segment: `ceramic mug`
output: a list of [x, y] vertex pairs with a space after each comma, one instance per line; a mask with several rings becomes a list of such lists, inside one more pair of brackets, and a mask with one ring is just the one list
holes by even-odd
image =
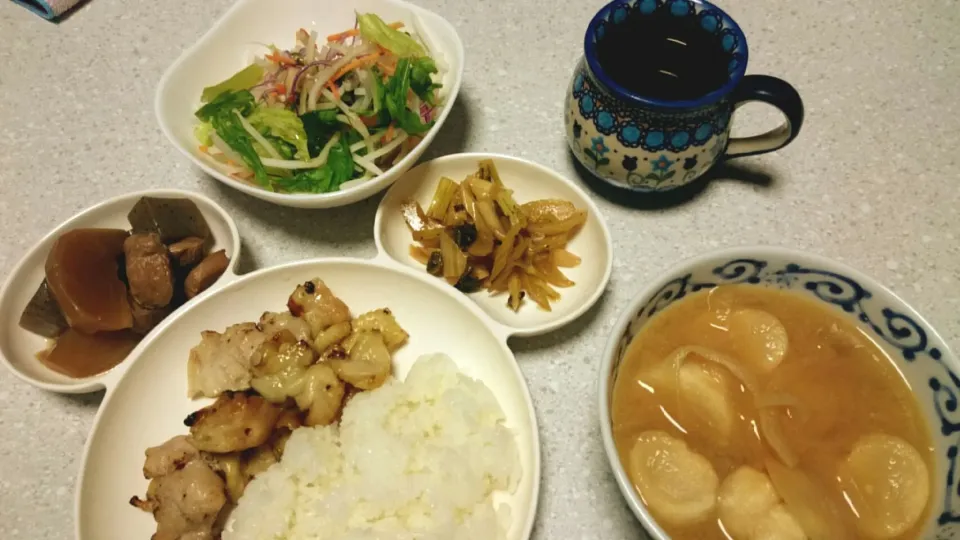
[[[659, 192], [674, 189], [694, 181], [719, 161], [770, 152], [788, 145], [799, 134], [804, 114], [802, 101], [796, 90], [785, 81], [769, 76], [745, 74], [748, 57], [747, 41], [741, 29], [729, 15], [704, 0], [615, 0], [600, 10], [590, 22], [585, 37], [585, 53], [576, 66], [566, 97], [565, 126], [568, 143], [574, 155], [595, 176], [616, 186], [642, 192]], [[649, 16], [664, 9], [673, 17], [697, 17], [700, 30], [717, 36], [720, 44], [729, 55], [728, 76], [722, 87], [694, 99], [673, 101], [649, 98], [631, 91], [613, 81], [604, 71], [598, 60], [597, 46], [610, 27], [624, 22], [628, 16]], [[743, 138], [730, 138], [730, 118], [737, 107], [752, 101], [764, 102], [778, 108], [787, 119], [783, 125], [762, 135]]]

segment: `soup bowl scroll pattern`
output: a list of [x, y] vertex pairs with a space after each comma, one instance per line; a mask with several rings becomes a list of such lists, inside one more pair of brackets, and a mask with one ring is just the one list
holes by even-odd
[[890, 356], [910, 386], [927, 421], [934, 446], [935, 466], [932, 479], [931, 509], [921, 537], [942, 540], [960, 538], [960, 495], [957, 477], [960, 473], [960, 381], [958, 360], [932, 326], [902, 300], [878, 283], [854, 270], [824, 258], [790, 250], [771, 248], [727, 250], [702, 256], [679, 264], [654, 285], [639, 295], [618, 322], [605, 351], [600, 373], [600, 411], [603, 442], [618, 484], [633, 512], [653, 537], [663, 539], [668, 537], [642, 503], [619, 460], [612, 435], [610, 411], [613, 388], [628, 347], [633, 339], [653, 316], [687, 295], [722, 285], [735, 284], [767, 287], [799, 292], [831, 307], [861, 330]]

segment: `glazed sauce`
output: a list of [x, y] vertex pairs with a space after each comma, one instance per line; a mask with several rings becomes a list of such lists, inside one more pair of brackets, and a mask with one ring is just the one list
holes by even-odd
[[605, 34], [597, 43], [597, 58], [604, 72], [619, 85], [632, 92], [648, 98], [671, 101], [695, 99], [720, 88], [728, 79], [728, 65], [733, 57], [723, 48], [720, 36], [703, 30], [697, 16], [678, 16], [671, 14], [669, 3], [659, 6], [652, 14], [644, 15], [634, 8], [621, 23], [607, 25]]
[[[772, 395], [790, 396], [795, 405], [776, 410], [787, 443], [799, 457], [798, 468], [827, 490], [832, 504], [841, 509], [851, 531], [856, 531], [856, 516], [844, 499], [837, 481], [837, 467], [860, 437], [878, 432], [901, 437], [918, 451], [930, 472], [935, 470], [932, 439], [914, 395], [890, 357], [861, 330], [836, 315], [829, 307], [799, 294], [756, 286], [734, 285], [696, 293], [674, 303], [649, 320], [629, 346], [614, 386], [611, 409], [613, 434], [621, 461], [629, 469], [631, 447], [642, 432], [658, 429], [680, 439], [709, 460], [721, 481], [738, 467], [748, 465], [763, 472], [765, 458], [770, 456], [770, 447], [761, 441], [757, 432], [758, 412], [742, 384], [732, 398], [737, 416], [731, 436], [722, 444], [691, 415], [685, 415], [676, 391], [659, 391], [649, 375], [651, 368], [682, 346], [708, 347], [732, 358], [742, 358], [750, 352], [724, 328], [724, 315], [745, 308], [761, 310], [775, 316], [785, 328], [789, 345], [781, 363], [771, 372], [758, 376], [761, 387]], [[676, 527], [657, 521], [674, 540], [724, 540], [728, 539], [715, 512], [711, 517], [695, 524]], [[895, 539], [918, 538], [930, 506], [931, 495], [923, 515], [915, 526]], [[711, 364], [710, 369], [724, 369]]]
[[137, 344], [142, 336], [129, 331], [105, 332], [88, 335], [73, 329], [69, 329], [58, 337], [52, 348], [37, 355], [43, 364], [57, 372], [73, 378], [84, 378], [100, 374], [109, 370], [124, 360]]

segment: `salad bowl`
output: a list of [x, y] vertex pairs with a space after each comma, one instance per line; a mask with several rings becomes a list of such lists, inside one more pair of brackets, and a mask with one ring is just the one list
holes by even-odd
[[[225, 273], [220, 279], [227, 279], [234, 274], [240, 249], [240, 239], [236, 224], [223, 208], [209, 198], [193, 192], [171, 189], [163, 189], [131, 193], [112, 198], [88, 209], [68, 220], [46, 235], [24, 256], [12, 271], [0, 292], [0, 310], [7, 315], [0, 324], [0, 362], [21, 380], [45, 390], [70, 394], [88, 393], [103, 389], [105, 380], [133, 357], [136, 352], [131, 352], [126, 359], [110, 371], [83, 379], [72, 378], [50, 369], [37, 358], [37, 353], [47, 348], [47, 340], [20, 327], [18, 323], [21, 314], [45, 276], [45, 261], [54, 243], [65, 231], [81, 228], [109, 228], [130, 229], [127, 214], [141, 197], [184, 198], [194, 202], [208, 224], [214, 240], [212, 250], [224, 249], [230, 259]], [[200, 297], [187, 301], [188, 306]]]
[[[350, 204], [371, 196], [387, 187], [414, 165], [442, 128], [457, 97], [461, 83], [464, 63], [463, 45], [454, 27], [439, 15], [401, 0], [348, 0], [333, 2], [312, 2], [308, 0], [238, 0], [197, 43], [188, 49], [170, 67], [162, 77], [155, 98], [155, 113], [161, 129], [173, 145], [198, 167], [217, 180], [244, 193], [279, 205], [306, 208], [330, 208]], [[204, 88], [220, 83], [269, 51], [265, 44], [273, 44], [280, 48], [290, 45], [298, 29], [303, 28], [323, 36], [354, 27], [357, 13], [374, 13], [386, 20], [398, 21], [415, 30], [428, 47], [442, 73], [440, 110], [434, 117], [434, 124], [405, 156], [381, 174], [365, 181], [351, 181], [339, 190], [326, 193], [279, 193], [233, 178], [218, 168], [213, 160], [201, 150], [194, 131], [198, 123], [194, 113], [199, 108]]]
[[707, 253], [678, 263], [666, 271], [632, 300], [613, 327], [599, 366], [598, 403], [602, 441], [616, 481], [630, 508], [650, 536], [658, 540], [670, 538], [643, 503], [618, 456], [611, 421], [613, 389], [629, 344], [652, 316], [689, 294], [721, 285], [733, 284], [793, 291], [820, 303], [858, 329], [886, 352], [912, 390], [927, 424], [934, 450], [934, 461], [930, 481], [931, 490], [930, 507], [921, 526], [921, 538], [944, 540], [955, 537], [960, 531], [960, 497], [957, 490], [958, 449], [960, 445], [960, 415], [957, 411], [957, 400], [960, 395], [960, 362], [933, 326], [903, 300], [879, 283], [856, 270], [826, 258], [794, 250], [770, 247], [741, 247]]

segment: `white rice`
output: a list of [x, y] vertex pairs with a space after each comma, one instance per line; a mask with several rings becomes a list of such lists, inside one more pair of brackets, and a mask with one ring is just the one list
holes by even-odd
[[515, 491], [521, 472], [515, 437], [505, 425], [503, 412], [491, 391], [482, 383], [460, 373], [452, 360], [444, 355], [429, 355], [419, 358], [404, 382], [392, 380], [379, 389], [355, 395], [345, 408], [341, 425], [297, 429], [288, 441], [282, 460], [249, 483], [223, 534], [223, 540], [468, 540], [504, 539], [510, 520], [508, 504], [493, 505], [494, 491]]

